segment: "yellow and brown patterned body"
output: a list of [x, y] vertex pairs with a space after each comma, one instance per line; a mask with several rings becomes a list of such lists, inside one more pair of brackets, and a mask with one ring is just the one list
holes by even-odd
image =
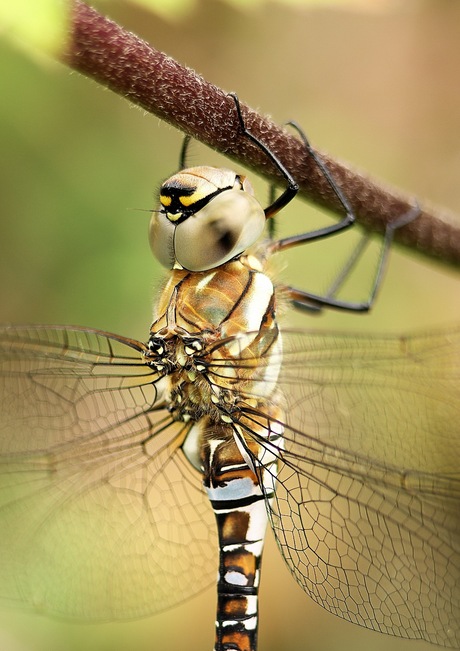
[[149, 342], [149, 364], [163, 375], [163, 398], [174, 418], [191, 424], [182, 448], [188, 459], [203, 473], [203, 482], [216, 516], [220, 551], [215, 650], [255, 651], [257, 643], [257, 605], [261, 556], [267, 522], [266, 500], [270, 501], [274, 492], [276, 477], [276, 456], [271, 452], [270, 442], [282, 449], [281, 410], [275, 397], [278, 372], [281, 364], [281, 341], [276, 321], [274, 287], [256, 258], [246, 256], [209, 271], [203, 272], [173, 271], [160, 299]]

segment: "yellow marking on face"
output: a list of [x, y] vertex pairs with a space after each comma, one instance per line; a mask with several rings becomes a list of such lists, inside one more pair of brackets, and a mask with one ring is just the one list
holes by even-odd
[[192, 205], [201, 199], [205, 196], [206, 196], [205, 193], [199, 192], [194, 192], [193, 194], [189, 195], [183, 195], [179, 197], [179, 201], [183, 206], [188, 207]]
[[179, 201], [183, 206], [188, 207], [194, 203], [195, 203], [196, 199], [195, 198], [195, 194], [191, 194], [193, 195], [184, 196], [186, 195], [182, 196], [179, 197]]
[[162, 206], [167, 207], [170, 205], [172, 200], [171, 197], [164, 195], [161, 194], [160, 197], [160, 202]]
[[166, 215], [170, 222], [175, 222], [181, 219], [182, 215], [182, 212], [172, 213], [167, 212]]

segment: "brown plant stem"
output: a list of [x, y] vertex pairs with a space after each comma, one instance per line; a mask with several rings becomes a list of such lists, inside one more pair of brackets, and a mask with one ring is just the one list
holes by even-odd
[[[240, 133], [233, 100], [224, 91], [209, 83], [190, 69], [186, 68], [103, 16], [79, 0], [72, 0], [72, 16], [69, 41], [63, 60], [71, 67], [95, 80], [198, 140], [264, 175], [271, 180], [277, 178], [276, 172], [267, 157]], [[298, 138], [242, 104], [243, 112], [248, 129], [268, 146], [292, 173], [305, 197], [335, 212], [340, 212], [340, 207], [328, 184]], [[414, 205], [414, 199], [364, 175], [320, 152], [335, 180], [345, 193], [359, 221], [368, 229], [383, 232], [386, 224], [398, 218]], [[453, 265], [460, 265], [460, 218], [444, 211], [422, 206], [421, 215], [414, 221], [396, 232], [396, 239], [415, 250]]]

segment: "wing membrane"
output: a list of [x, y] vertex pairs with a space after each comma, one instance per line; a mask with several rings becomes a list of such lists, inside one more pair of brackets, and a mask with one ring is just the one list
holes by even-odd
[[[297, 581], [316, 601], [334, 613], [369, 628], [452, 646], [459, 646], [460, 598], [460, 332], [456, 330], [411, 337], [360, 337], [286, 332], [283, 368], [278, 379], [279, 358], [261, 359], [260, 381], [277, 381], [286, 416], [284, 446], [266, 445], [280, 457], [276, 497], [268, 510], [281, 551]], [[213, 578], [215, 564], [208, 560], [215, 552], [213, 518], [195, 472], [184, 459], [180, 447], [187, 430], [183, 423], [173, 423], [162, 403], [161, 382], [142, 361], [143, 344], [92, 330], [31, 328], [0, 331], [2, 429], [0, 465], [0, 587], [4, 597], [60, 614], [90, 618], [133, 617], [166, 608], [198, 591]], [[250, 433], [253, 420], [265, 417], [251, 408], [240, 412], [239, 419]], [[216, 385], [224, 369], [218, 359], [210, 370]], [[243, 372], [248, 360], [239, 362]]]
[[[284, 361], [278, 384], [286, 416], [284, 448], [278, 448], [279, 466], [275, 499], [268, 505], [273, 529], [282, 553], [296, 580], [314, 600], [335, 614], [366, 627], [405, 637], [420, 638], [447, 646], [460, 646], [460, 333], [459, 329], [409, 337], [377, 337], [292, 333], [284, 333]], [[260, 377], [276, 379], [279, 360], [273, 357], [261, 364]], [[250, 409], [239, 419], [250, 433], [252, 419], [264, 418]], [[217, 361], [215, 371], [217, 385], [221, 371]], [[274, 443], [266, 447], [276, 452]]]
[[179, 447], [187, 431], [183, 423], [174, 423], [163, 406], [157, 376], [141, 361], [144, 344], [105, 333], [74, 328], [0, 328], [0, 598], [58, 615], [88, 619], [129, 618], [148, 614], [170, 607], [202, 589], [214, 579], [215, 567], [208, 559], [215, 554], [213, 518], [198, 475], [185, 460]]

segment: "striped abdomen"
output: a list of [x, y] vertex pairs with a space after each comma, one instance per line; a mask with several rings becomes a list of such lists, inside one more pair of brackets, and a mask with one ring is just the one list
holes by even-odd
[[[273, 495], [276, 476], [276, 459], [267, 447], [243, 437], [239, 425], [221, 426], [202, 447], [202, 461], [204, 469], [204, 484], [216, 517], [219, 540], [219, 561], [215, 651], [255, 651], [257, 647], [258, 603], [261, 558], [267, 522], [266, 500], [270, 501]], [[259, 427], [257, 433], [280, 446], [280, 435], [275, 423], [268, 423], [268, 427]]]

